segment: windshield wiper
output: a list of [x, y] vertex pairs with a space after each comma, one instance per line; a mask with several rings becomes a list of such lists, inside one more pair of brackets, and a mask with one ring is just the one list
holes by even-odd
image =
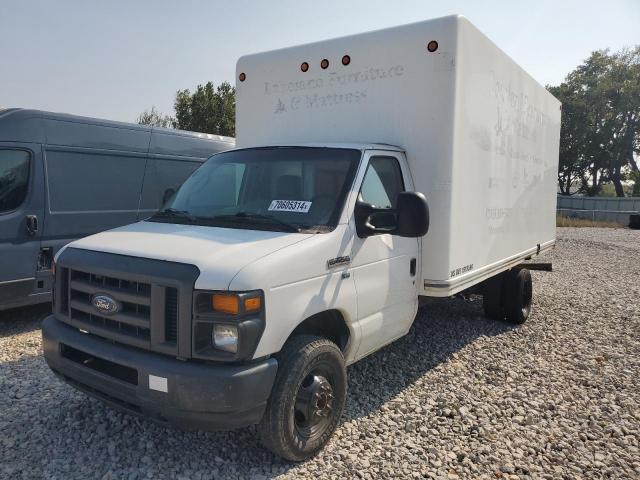
[[299, 225], [281, 220], [273, 216], [256, 213], [242, 211], [235, 214], [223, 215], [217, 215], [210, 218], [213, 220], [231, 220], [240, 219], [265, 221], [279, 226], [290, 232], [300, 232], [301, 228]]
[[193, 223], [198, 219], [187, 211], [171, 208], [167, 208], [159, 211], [150, 218], [164, 217], [183, 218], [187, 219], [189, 222]]

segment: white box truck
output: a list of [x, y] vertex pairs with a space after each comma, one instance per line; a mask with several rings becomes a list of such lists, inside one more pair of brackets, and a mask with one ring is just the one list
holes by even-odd
[[307, 459], [325, 445], [339, 421], [346, 398], [346, 367], [407, 333], [414, 319], [420, 296], [449, 296], [461, 291], [483, 294], [486, 314], [497, 320], [523, 323], [531, 311], [531, 275], [522, 262], [554, 246], [556, 186], [561, 104], [463, 17], [454, 16], [244, 57], [237, 62], [237, 149], [214, 155], [190, 177], [159, 213], [147, 220], [72, 242], [56, 258], [54, 313], [43, 323], [44, 353], [49, 366], [71, 384], [123, 410], [187, 428], [218, 429], [256, 424], [263, 444], [289, 460]]

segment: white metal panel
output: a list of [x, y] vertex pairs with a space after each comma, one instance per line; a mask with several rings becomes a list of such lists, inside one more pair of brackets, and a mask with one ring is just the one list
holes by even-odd
[[[239, 146], [284, 145], [312, 142], [371, 142], [395, 145], [405, 150], [417, 191], [424, 193], [430, 205], [431, 227], [423, 241], [422, 278], [423, 294], [450, 295], [504, 269], [541, 248], [551, 246], [555, 238], [555, 187], [558, 156], [560, 103], [463, 17], [451, 16], [373, 32], [243, 57], [237, 63], [237, 75], [246, 74], [245, 82], [237, 82], [237, 140]], [[438, 41], [438, 50], [428, 53], [427, 45], [430, 40]], [[350, 55], [349, 66], [341, 65], [342, 55]], [[319, 64], [326, 57], [330, 66], [324, 71]], [[311, 66], [305, 74], [299, 67], [303, 61]]]
[[[237, 63], [237, 75], [244, 72], [247, 80], [237, 83], [236, 141], [239, 147], [294, 144], [313, 142], [350, 142], [391, 144], [405, 149], [412, 169], [420, 172], [419, 182], [414, 171], [414, 180], [429, 202], [431, 213], [431, 227], [423, 245], [428, 255], [427, 272], [449, 272], [449, 217], [454, 111], [456, 28], [458, 17], [451, 16], [418, 23], [260, 54], [242, 57]], [[437, 39], [440, 48], [434, 53], [427, 52], [427, 43]], [[304, 73], [299, 69], [304, 60], [310, 64], [309, 72]], [[330, 67], [322, 71], [319, 63], [325, 58], [329, 60]], [[351, 60], [349, 66], [342, 66], [342, 55], [349, 55]]]
[[[449, 293], [458, 285], [467, 284], [469, 279], [483, 278], [487, 266], [506, 263], [507, 259], [555, 241], [555, 218], [560, 119], [560, 103], [468, 21], [462, 18], [458, 22], [458, 49], [456, 57], [456, 104], [450, 224], [449, 272], [435, 272], [427, 267], [426, 283], [442, 284], [445, 278]], [[428, 265], [430, 257], [428, 251], [424, 258]], [[420, 179], [429, 172], [415, 175]]]
[[[238, 229], [216, 227], [148, 222], [139, 222], [76, 240], [67, 246], [70, 247], [136, 257], [148, 258], [195, 265], [201, 271], [194, 288], [206, 290], [227, 289], [234, 276], [244, 267], [255, 262], [265, 256], [313, 237], [308, 234]], [[257, 278], [255, 284], [260, 285]], [[61, 249], [56, 258], [62, 253]]]
[[340, 223], [334, 231], [324, 234], [304, 235], [307, 239], [269, 253], [241, 268], [229, 284], [230, 289], [239, 291], [260, 288], [264, 290], [267, 325], [254, 355], [254, 359], [279, 351], [291, 333], [301, 321], [321, 312], [336, 310], [342, 315], [350, 331], [350, 342], [345, 353], [347, 363], [354, 362], [360, 336], [360, 326], [358, 320], [355, 285], [352, 275], [347, 275], [351, 267], [349, 263], [337, 265], [332, 267], [328, 266], [328, 260], [351, 254], [354, 238], [354, 226]]

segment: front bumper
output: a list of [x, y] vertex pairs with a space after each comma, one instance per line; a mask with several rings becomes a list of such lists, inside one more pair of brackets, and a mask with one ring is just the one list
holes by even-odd
[[95, 336], [83, 333], [59, 321], [52, 315], [45, 319], [42, 326], [44, 356], [51, 369], [68, 383], [118, 409], [132, 414], [145, 416], [157, 422], [173, 425], [183, 429], [222, 430], [237, 428], [258, 423], [262, 417], [277, 373], [277, 361], [273, 358], [246, 365], [216, 365], [183, 361], [170, 357], [114, 343]]

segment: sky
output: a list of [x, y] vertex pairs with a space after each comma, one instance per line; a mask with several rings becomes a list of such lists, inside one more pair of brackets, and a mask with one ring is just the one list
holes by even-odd
[[165, 114], [172, 114], [175, 91], [211, 81], [234, 83], [235, 62], [242, 55], [378, 29], [457, 13], [465, 16], [543, 85], [559, 83], [594, 50], [609, 48], [613, 51], [640, 43], [640, 0], [577, 1], [573, 0], [446, 1], [428, 0], [322, 0], [313, 2], [301, 0], [235, 0], [226, 2], [213, 0], [0, 0], [0, 107], [26, 107], [133, 122], [142, 111], [153, 106]]

